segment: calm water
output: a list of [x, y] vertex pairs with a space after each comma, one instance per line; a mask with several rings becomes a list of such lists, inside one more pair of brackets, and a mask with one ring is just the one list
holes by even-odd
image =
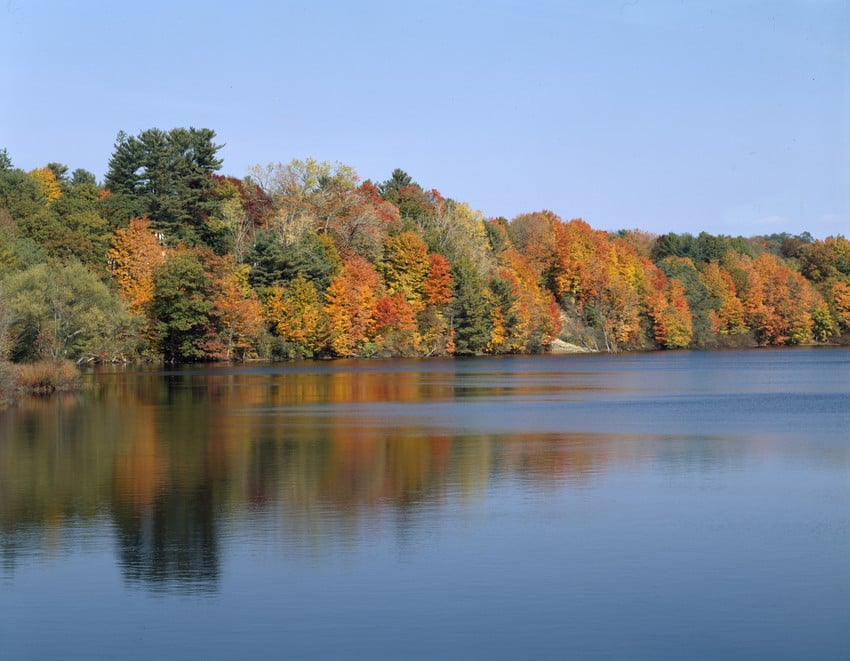
[[850, 659], [850, 349], [800, 350], [383, 362], [355, 362], [96, 373], [93, 388], [78, 396], [31, 402], [0, 413], [0, 659], [345, 659]]

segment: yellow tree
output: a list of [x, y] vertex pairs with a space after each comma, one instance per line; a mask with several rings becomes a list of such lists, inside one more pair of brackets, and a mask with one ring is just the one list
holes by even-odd
[[515, 282], [516, 299], [514, 304], [515, 312], [519, 320], [517, 331], [517, 340], [521, 341], [520, 350], [537, 351], [549, 345], [561, 330], [560, 312], [552, 294], [541, 285], [537, 268], [512, 247], [500, 252], [499, 259], [503, 269], [499, 273]]
[[710, 262], [699, 272], [699, 278], [707, 290], [711, 306], [710, 319], [713, 333], [720, 335], [726, 335], [746, 332], [745, 313], [743, 305], [736, 293], [735, 284], [730, 273], [714, 262]]
[[367, 349], [368, 345], [373, 342], [376, 324], [376, 305], [380, 295], [380, 277], [371, 264], [362, 257], [354, 256], [344, 260], [341, 273], [331, 282], [325, 293], [325, 303], [324, 310], [328, 319], [331, 351], [340, 356], [355, 356]]
[[152, 298], [154, 287], [154, 270], [165, 261], [165, 253], [158, 238], [151, 229], [148, 218], [131, 218], [127, 227], [115, 231], [112, 247], [108, 251], [108, 257], [112, 272], [117, 284], [119, 295], [132, 312], [139, 313]]
[[645, 298], [647, 313], [653, 324], [653, 336], [658, 346], [670, 349], [688, 347], [693, 337], [692, 315], [685, 294], [685, 288], [679, 280], [667, 277], [660, 269], [647, 262], [647, 293]]
[[840, 323], [844, 329], [850, 329], [850, 281], [845, 280], [834, 283], [831, 292], [836, 312]]
[[324, 313], [318, 292], [314, 284], [300, 273], [284, 287], [272, 287], [264, 309], [264, 315], [273, 332], [287, 342], [294, 345], [294, 354], [309, 357], [321, 351], [323, 343]]
[[551, 283], [556, 296], [574, 304], [577, 310], [596, 331], [608, 351], [615, 351], [636, 341], [640, 335], [641, 293], [644, 289], [644, 264], [630, 243], [620, 240], [610, 241], [607, 233], [592, 229], [584, 220], [574, 219], [565, 224], [555, 225], [555, 232], [557, 240], [555, 257], [551, 274]]
[[248, 280], [249, 266], [237, 264], [231, 254], [222, 259], [222, 263], [216, 272], [212, 274], [214, 291], [213, 304], [218, 323], [222, 357], [228, 360], [234, 358], [243, 359], [256, 353], [256, 344], [263, 331], [262, 306], [255, 291], [250, 287]]
[[401, 293], [407, 301], [417, 307], [421, 304], [423, 292], [423, 286], [429, 274], [431, 264], [426, 243], [415, 232], [407, 231], [396, 235], [387, 237], [384, 241], [384, 257], [381, 267], [387, 289], [390, 294]]
[[490, 280], [484, 295], [488, 305], [490, 320], [490, 336], [485, 348], [487, 352], [496, 354], [517, 352], [524, 349], [530, 324], [528, 318], [527, 310], [523, 309], [519, 294], [520, 286], [517, 278], [511, 270], [502, 267]]
[[420, 341], [420, 352], [426, 355], [440, 355], [452, 353], [454, 349], [452, 329], [446, 314], [447, 309], [452, 299], [452, 283], [451, 268], [447, 259], [438, 253], [430, 253], [429, 258], [429, 267], [427, 278], [422, 285], [422, 301], [425, 307], [418, 313], [418, 325]]
[[507, 232], [512, 244], [524, 257], [535, 271], [538, 277], [547, 277], [553, 268], [558, 248], [557, 243], [559, 239], [560, 228], [563, 224], [562, 220], [553, 212], [545, 211], [517, 216], [507, 225]]
[[797, 344], [811, 339], [813, 327], [812, 314], [823, 300], [803, 276], [791, 269], [778, 258], [766, 252], [757, 258], [753, 265], [754, 271], [758, 273], [764, 285], [764, 304], [768, 311], [767, 323], [761, 329], [767, 342], [773, 344]]
[[47, 206], [51, 205], [62, 197], [62, 190], [53, 170], [47, 167], [32, 170], [29, 174], [37, 182], [39, 191], [44, 197], [47, 202]]

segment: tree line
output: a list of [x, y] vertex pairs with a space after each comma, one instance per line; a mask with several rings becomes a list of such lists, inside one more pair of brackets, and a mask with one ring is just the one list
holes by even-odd
[[384, 182], [361, 181], [351, 166], [308, 159], [254, 167], [242, 178], [222, 174], [215, 133], [210, 129], [180, 128], [118, 135], [102, 184], [88, 171], [53, 162], [29, 172], [15, 168], [6, 150], [0, 151], [0, 357], [17, 363], [60, 357], [80, 362], [161, 359], [172, 361], [493, 354], [546, 351], [557, 339], [604, 351], [796, 344], [840, 341], [850, 329], [850, 242], [841, 235], [816, 240], [806, 233], [748, 237], [678, 234], [653, 235], [639, 230], [600, 231], [579, 219], [565, 221], [549, 210], [489, 219], [470, 206], [419, 184], [398, 168]]

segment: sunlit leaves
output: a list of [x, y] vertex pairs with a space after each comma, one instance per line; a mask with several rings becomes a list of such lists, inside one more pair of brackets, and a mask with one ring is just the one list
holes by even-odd
[[280, 337], [289, 347], [289, 354], [300, 357], [311, 357], [321, 352], [324, 342], [324, 333], [325, 315], [319, 294], [314, 283], [300, 273], [286, 285], [273, 287], [265, 304], [263, 313], [274, 334]]
[[722, 268], [716, 263], [709, 263], [700, 273], [700, 280], [707, 290], [711, 307], [710, 316], [713, 332], [720, 335], [742, 333], [746, 331], [744, 307], [736, 292], [735, 284], [729, 272]]
[[248, 284], [248, 265], [238, 265], [230, 255], [218, 260], [212, 279], [214, 312], [220, 356], [227, 360], [236, 358], [243, 359], [257, 356], [257, 344], [264, 330], [263, 309], [256, 292]]
[[375, 339], [378, 292], [380, 277], [371, 264], [361, 257], [355, 256], [345, 260], [341, 273], [331, 282], [325, 294], [325, 313], [328, 318], [331, 351], [338, 356], [356, 356], [369, 351], [369, 346]]
[[140, 313], [153, 296], [155, 268], [165, 260], [165, 253], [159, 239], [151, 229], [147, 218], [132, 218], [127, 227], [115, 231], [113, 244], [108, 253], [111, 272], [116, 281], [119, 295], [133, 313]]
[[420, 237], [411, 231], [407, 231], [397, 235], [387, 237], [384, 242], [384, 256], [381, 266], [387, 288], [390, 294], [400, 293], [407, 301], [417, 303], [421, 301], [423, 296], [423, 288], [431, 267], [426, 244]]
[[835, 283], [831, 289], [831, 293], [833, 298], [836, 311], [840, 322], [845, 329], [850, 329], [850, 281], [841, 281]]
[[43, 167], [32, 171], [28, 174], [37, 181], [39, 191], [45, 200], [47, 205], [51, 205], [62, 197], [62, 191], [54, 171], [48, 167]]

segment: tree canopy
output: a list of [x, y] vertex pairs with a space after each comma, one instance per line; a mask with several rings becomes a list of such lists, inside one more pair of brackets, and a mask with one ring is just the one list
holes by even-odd
[[214, 131], [204, 128], [150, 129], [133, 136], [119, 132], [103, 183], [89, 171], [52, 161], [27, 173], [15, 167], [6, 150], [0, 150], [0, 358], [22, 361], [57, 355], [80, 360], [127, 360], [156, 357], [171, 361], [299, 357], [418, 356], [547, 351], [556, 338], [597, 350], [702, 348], [846, 341], [850, 335], [850, 242], [841, 235], [816, 240], [807, 233], [744, 237], [680, 234], [653, 235], [638, 229], [606, 232], [578, 218], [565, 221], [551, 210], [534, 211], [512, 218], [487, 218], [467, 203], [425, 187], [399, 167], [380, 183], [362, 182], [352, 166], [309, 158], [251, 168], [244, 178], [224, 174]]

